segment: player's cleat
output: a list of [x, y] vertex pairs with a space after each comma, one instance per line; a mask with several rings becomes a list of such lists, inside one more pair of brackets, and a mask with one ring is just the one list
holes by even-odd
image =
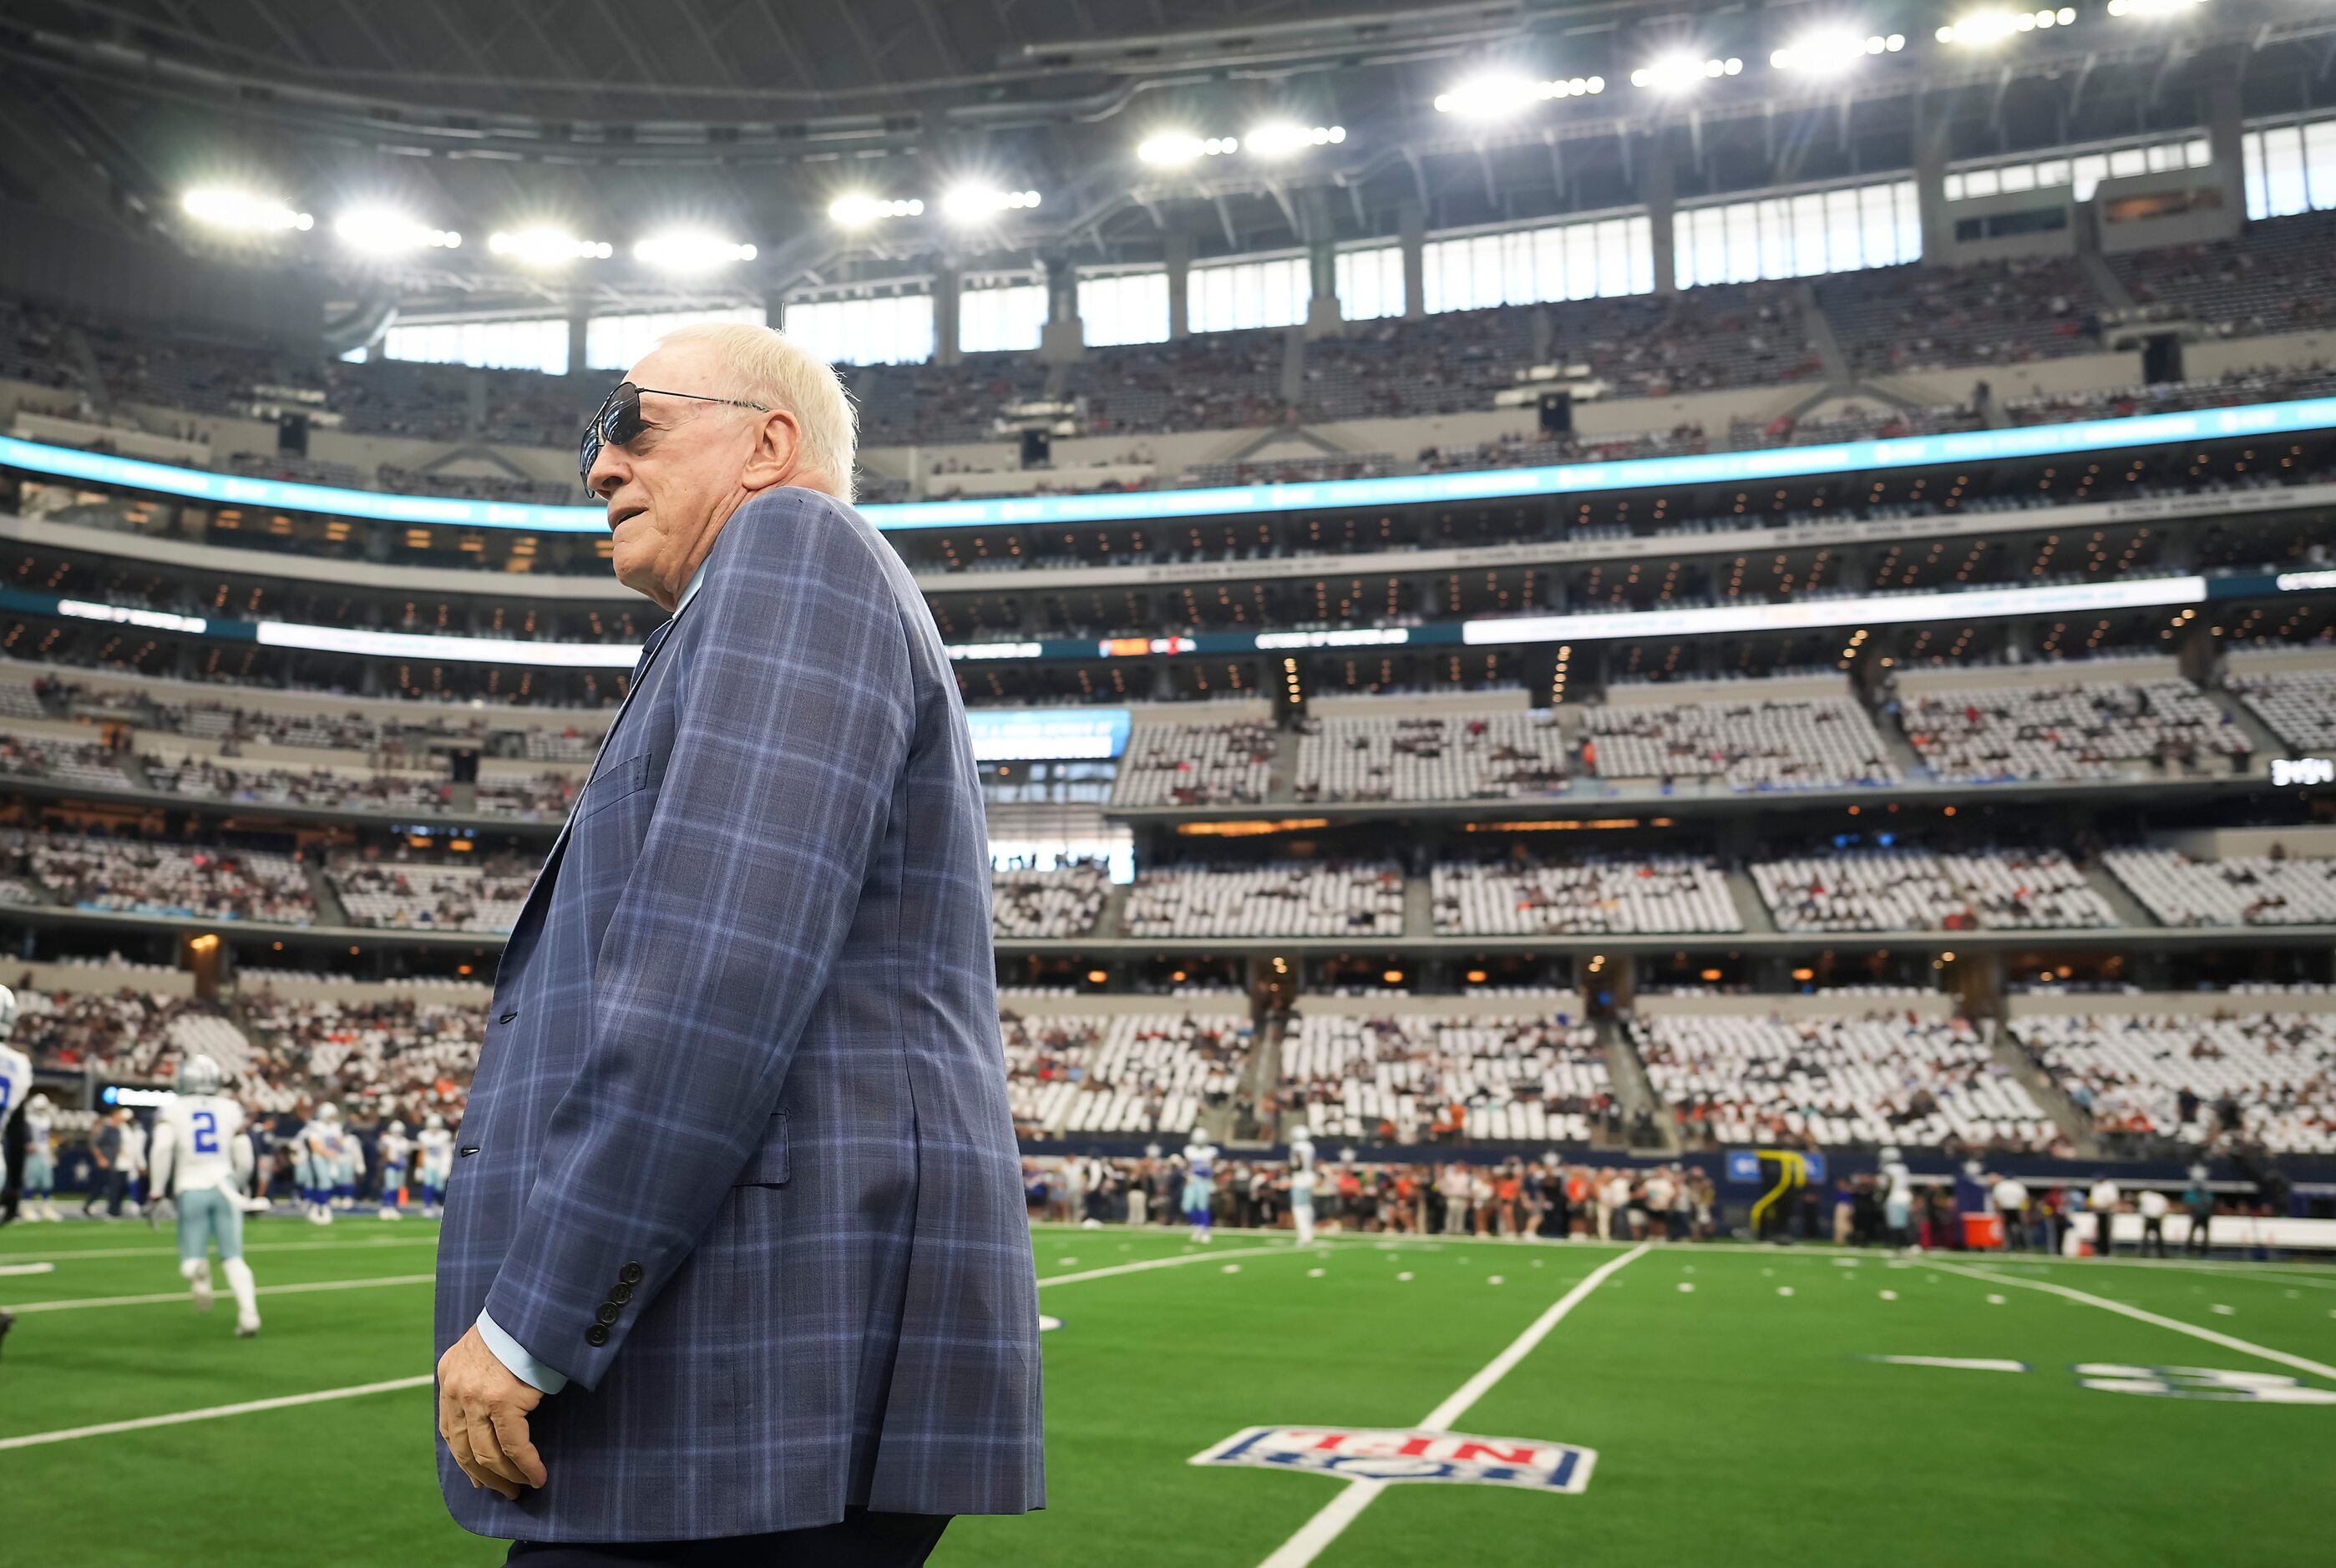
[[0, 1346], [5, 1346], [5, 1337], [15, 1322], [15, 1318], [11, 1314], [0, 1312]]
[[212, 1311], [215, 1296], [208, 1259], [202, 1260], [188, 1260], [182, 1266], [182, 1274], [189, 1282], [194, 1305], [199, 1313]]
[[393, 1221], [402, 1219], [402, 1214], [394, 1205], [384, 1205], [379, 1211], [378, 1219], [384, 1221]]
[[235, 1331], [238, 1338], [257, 1337], [261, 1326], [260, 1320], [254, 1315], [239, 1318]]

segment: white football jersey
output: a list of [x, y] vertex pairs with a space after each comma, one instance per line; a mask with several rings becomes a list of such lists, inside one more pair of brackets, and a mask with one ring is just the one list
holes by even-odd
[[384, 1132], [378, 1139], [378, 1150], [381, 1162], [386, 1167], [402, 1167], [406, 1164], [412, 1142], [405, 1135]]
[[453, 1157], [453, 1135], [450, 1130], [443, 1128], [435, 1129], [425, 1128], [418, 1136], [418, 1145], [423, 1167], [443, 1171], [450, 1167]]
[[4, 1121], [30, 1098], [34, 1089], [32, 1062], [24, 1053], [5, 1044], [0, 1044], [0, 1123]]
[[238, 1102], [222, 1096], [181, 1095], [163, 1106], [158, 1113], [156, 1137], [159, 1142], [167, 1129], [172, 1149], [175, 1190], [183, 1193], [211, 1189], [233, 1190], [237, 1184], [232, 1150], [244, 1128], [244, 1113]]

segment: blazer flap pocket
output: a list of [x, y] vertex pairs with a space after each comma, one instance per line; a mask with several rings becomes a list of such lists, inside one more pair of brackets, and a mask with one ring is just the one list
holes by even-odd
[[750, 1157], [734, 1185], [744, 1186], [781, 1186], [788, 1184], [792, 1176], [787, 1113], [780, 1112], [772, 1116], [764, 1143]]
[[585, 789], [582, 816], [589, 817], [625, 798], [647, 787], [651, 779], [653, 758], [645, 752], [601, 767], [591, 776]]

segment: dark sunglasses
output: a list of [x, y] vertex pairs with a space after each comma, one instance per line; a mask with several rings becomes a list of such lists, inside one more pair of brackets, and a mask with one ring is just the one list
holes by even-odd
[[753, 402], [640, 388], [628, 381], [618, 384], [585, 428], [579, 448], [579, 477], [589, 493], [590, 489], [589, 475], [604, 446], [625, 447], [650, 426], [640, 411], [644, 394], [664, 396], [768, 411], [767, 406]]

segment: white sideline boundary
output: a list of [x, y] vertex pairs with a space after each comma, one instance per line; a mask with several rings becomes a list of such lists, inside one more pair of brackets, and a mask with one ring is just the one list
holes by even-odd
[[1144, 1260], [1037, 1279], [1039, 1288], [1219, 1260], [1266, 1256], [1298, 1257], [1314, 1255], [1290, 1247], [1260, 1247], [1219, 1250], [1204, 1248], [1199, 1252], [1172, 1257]]
[[[182, 1289], [172, 1292], [17, 1303], [0, 1303], [0, 1309], [19, 1315], [57, 1311], [190, 1302], [189, 1291]], [[365, 1289], [435, 1282], [435, 1273], [376, 1277], [354, 1280], [287, 1283], [258, 1286], [255, 1293], [261, 1296]]]
[[1927, 1266], [1986, 1282], [2042, 1291], [2267, 1360], [2290, 1367], [2336, 1382], [2336, 1368], [2215, 1331], [2047, 1281], [2030, 1280], [1959, 1264], [1933, 1263]]
[[[281, 1243], [246, 1243], [245, 1253], [337, 1251], [367, 1251], [394, 1247], [435, 1245], [438, 1238], [434, 1235], [384, 1236], [360, 1241]], [[86, 1260], [115, 1260], [145, 1257], [177, 1257], [176, 1245], [166, 1243], [158, 1245], [79, 1249], [65, 1247], [41, 1252], [29, 1248], [17, 1252], [0, 1252], [0, 1259], [39, 1256], [57, 1263]]]
[[[1642, 1242], [1625, 1253], [1603, 1263], [1561, 1297], [1515, 1340], [1419, 1423], [1418, 1430], [1446, 1431], [1479, 1399], [1531, 1352], [1576, 1305], [1617, 1271], [1650, 1251], [1651, 1244]], [[1390, 1483], [1358, 1478], [1351, 1482], [1267, 1559], [1260, 1568], [1307, 1568]]]
[[0, 1438], [0, 1451], [24, 1448], [93, 1437], [164, 1427], [267, 1411], [429, 1386], [434, 1382], [434, 1373], [336, 1389], [4, 1438]]

